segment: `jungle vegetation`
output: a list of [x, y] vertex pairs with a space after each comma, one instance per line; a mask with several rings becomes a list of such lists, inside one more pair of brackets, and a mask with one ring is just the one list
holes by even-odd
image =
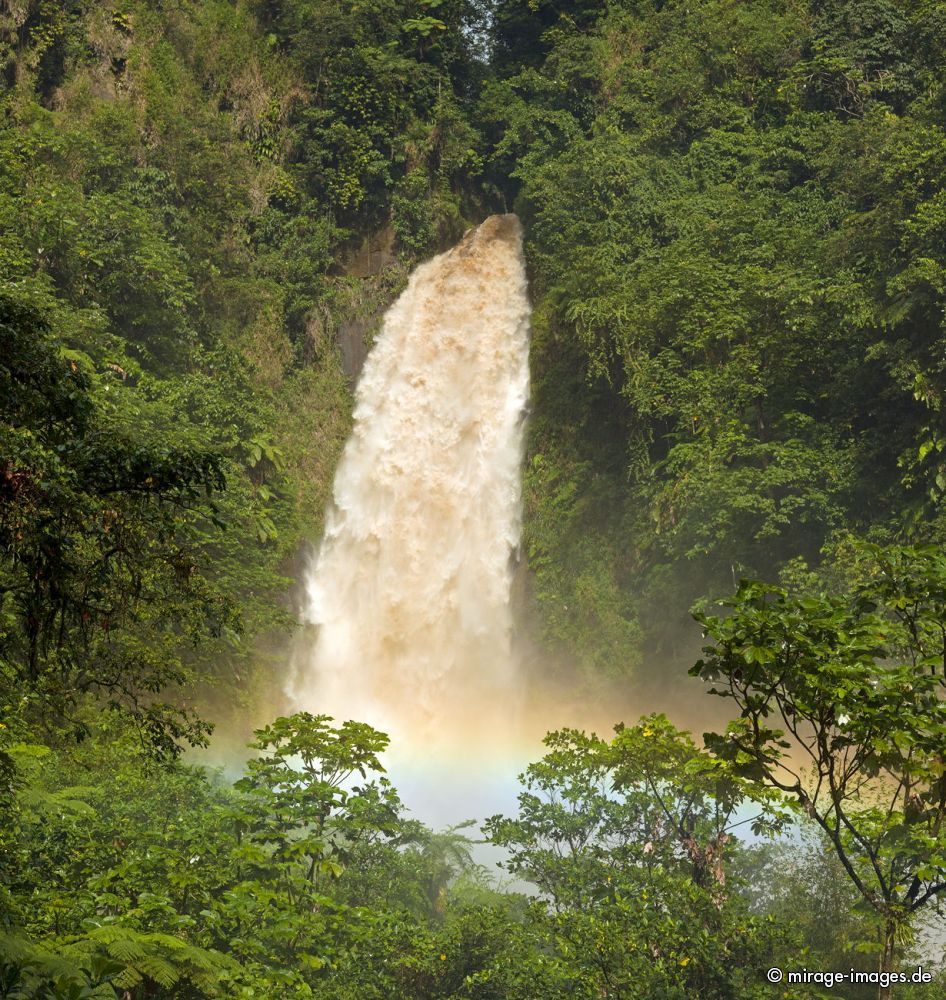
[[[0, 4], [0, 996], [19, 997], [622, 998], [748, 1000], [783, 994], [764, 979], [768, 967], [873, 972], [875, 982], [856, 986], [791, 985], [791, 997], [890, 995], [877, 973], [925, 966], [935, 979], [892, 988], [912, 1000], [943, 995], [943, 973], [929, 959], [946, 878], [946, 632], [946, 408], [946, 4], [932, 0], [8, 0]], [[434, 833], [409, 816], [378, 761], [388, 738], [362, 722], [275, 711], [257, 724], [239, 779], [201, 767], [185, 751], [206, 745], [215, 722], [262, 704], [292, 624], [291, 576], [301, 541], [317, 539], [334, 466], [350, 422], [351, 383], [338, 340], [354, 314], [367, 332], [412, 267], [494, 210], [521, 215], [535, 307], [524, 537], [533, 615], [552, 670], [588, 694], [607, 682], [645, 693], [670, 678], [679, 698], [728, 697], [739, 717], [725, 732], [689, 735], [658, 714], [618, 723], [608, 738], [568, 729], [547, 735], [545, 756], [524, 771], [518, 813]], [[479, 836], [505, 848], [510, 884], [498, 884], [473, 858]], [[386, 268], [360, 267], [367, 247], [382, 244]]]

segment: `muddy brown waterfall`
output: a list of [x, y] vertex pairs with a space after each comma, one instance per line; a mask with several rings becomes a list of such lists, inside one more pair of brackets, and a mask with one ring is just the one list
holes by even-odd
[[520, 224], [513, 214], [490, 217], [452, 249], [417, 268], [402, 295], [387, 314], [357, 387], [353, 429], [337, 471], [324, 539], [307, 573], [304, 618], [313, 628], [296, 657], [291, 694], [302, 708], [373, 723], [399, 740], [431, 748], [502, 740], [515, 725], [520, 682], [511, 644], [513, 622], [510, 603], [513, 563], [520, 535], [520, 475], [524, 414], [528, 393], [528, 303]]

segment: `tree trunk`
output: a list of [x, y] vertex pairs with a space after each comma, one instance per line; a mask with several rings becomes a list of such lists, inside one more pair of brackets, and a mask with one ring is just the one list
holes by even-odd
[[879, 963], [879, 972], [888, 974], [886, 986], [883, 981], [878, 986], [877, 1000], [889, 1000], [892, 996], [892, 986], [889, 982], [889, 975], [892, 971], [894, 956], [897, 923], [893, 920], [888, 918], [884, 926], [882, 948]]

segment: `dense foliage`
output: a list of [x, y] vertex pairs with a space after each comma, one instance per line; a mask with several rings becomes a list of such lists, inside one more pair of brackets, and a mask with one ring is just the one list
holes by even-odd
[[479, 153], [458, 104], [472, 97], [481, 67], [471, 42], [480, 12], [464, 2], [440, 10], [382, 1], [355, 11], [329, 4], [55, 4], [28, 2], [7, 5], [0, 24], [5, 79], [0, 126], [0, 253], [3, 380], [3, 671], [6, 680], [62, 723], [67, 705], [94, 691], [116, 707], [130, 707], [155, 745], [172, 754], [178, 737], [204, 738], [182, 701], [193, 700], [194, 682], [215, 679], [231, 686], [230, 701], [253, 687], [261, 633], [284, 623], [285, 568], [301, 537], [317, 537], [332, 467], [348, 423], [348, 388], [332, 338], [345, 310], [377, 310], [402, 272], [359, 283], [339, 275], [339, 266], [368, 234], [386, 227], [405, 260], [461, 229], [460, 207]]
[[[714, 644], [692, 671], [719, 686], [710, 691], [733, 699], [741, 712], [724, 737], [711, 741], [720, 758], [734, 760], [766, 785], [794, 796], [803, 810], [821, 827], [859, 895], [885, 922], [884, 969], [891, 970], [896, 942], [915, 913], [946, 890], [946, 773], [942, 753], [946, 740], [946, 559], [937, 548], [867, 551], [866, 579], [849, 598], [822, 595], [791, 600], [784, 590], [743, 581], [729, 617], [701, 617]], [[785, 728], [772, 728], [770, 715]]]
[[534, 357], [536, 407], [528, 479], [527, 544], [548, 634], [570, 644], [593, 672], [633, 669], [644, 655], [679, 664], [693, 653], [684, 636], [687, 610], [697, 598], [725, 593], [742, 574], [776, 573], [794, 560], [819, 563], [822, 549], [850, 532], [927, 541], [940, 537], [942, 348], [946, 134], [943, 129], [946, 10], [939, 2], [684, 2], [525, 3], [499, 2], [497, 28], [505, 73], [488, 87], [481, 111], [497, 138], [491, 167], [511, 177], [527, 230], [537, 304]]
[[[771, 996], [766, 967], [878, 970], [923, 957], [923, 926], [944, 888], [943, 680], [946, 315], [946, 5], [936, 0], [705, 0], [105, 0], [7, 0], [0, 14], [0, 995], [13, 997], [584, 998], [750, 998]], [[516, 209], [525, 223], [534, 298], [533, 399], [526, 473], [525, 542], [535, 614], [555, 662], [580, 664], [580, 684], [685, 681], [700, 642], [693, 605], [710, 641], [695, 671], [734, 699], [743, 721], [701, 743], [654, 715], [605, 739], [570, 729], [548, 735], [545, 757], [525, 770], [517, 815], [491, 817], [483, 829], [516, 881], [501, 892], [478, 865], [471, 823], [436, 834], [409, 818], [379, 763], [388, 738], [362, 723], [280, 713], [267, 678], [291, 623], [286, 594], [300, 541], [317, 537], [331, 474], [350, 420], [344, 336], [367, 337], [409, 267], [491, 211]], [[181, 760], [230, 711], [259, 727], [237, 781]], [[742, 583], [723, 617], [707, 608], [749, 575], [780, 584]], [[920, 1000], [942, 994], [942, 980], [897, 991]]]

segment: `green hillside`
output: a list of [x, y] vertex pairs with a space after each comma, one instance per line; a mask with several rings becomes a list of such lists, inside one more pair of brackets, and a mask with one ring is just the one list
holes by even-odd
[[[589, 998], [888, 997], [875, 972], [926, 967], [936, 981], [897, 984], [896, 997], [942, 996], [943, 974], [924, 953], [929, 915], [946, 886], [944, 674], [946, 434], [946, 4], [933, 0], [277, 0], [8, 0], [0, 5], [0, 997]], [[655, 715], [603, 739], [568, 730], [548, 736], [547, 755], [526, 772], [519, 816], [488, 819], [484, 836], [504, 849], [514, 888], [498, 886], [474, 860], [475, 827], [436, 832], [409, 818], [377, 760], [388, 739], [364, 724], [278, 713], [294, 615], [291, 592], [305, 546], [318, 540], [336, 463], [351, 423], [352, 385], [382, 316], [414, 266], [496, 211], [517, 211], [524, 225], [533, 304], [532, 394], [525, 472], [526, 611], [538, 652], [531, 682], [593, 699], [616, 689], [669, 713], [707, 697], [691, 669], [730, 698], [743, 723], [700, 744]], [[258, 730], [243, 777], [235, 784], [184, 759], [215, 727]], [[780, 728], [813, 747], [818, 793], [779, 772]], [[874, 972], [874, 981], [771, 985], [767, 968]], [[713, 609], [738, 589], [725, 618]]]

